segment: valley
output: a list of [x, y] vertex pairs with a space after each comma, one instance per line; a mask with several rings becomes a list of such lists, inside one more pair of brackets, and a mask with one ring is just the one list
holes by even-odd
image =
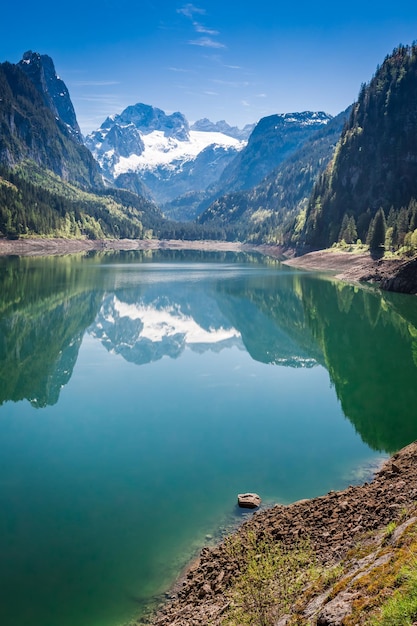
[[[239, 124], [227, 122], [219, 105], [217, 121], [149, 103], [147, 92], [128, 75], [87, 78], [80, 69], [68, 78], [75, 87], [93, 90], [87, 98], [101, 105], [84, 135], [68, 88], [49, 54], [28, 50], [17, 63], [0, 62], [0, 572], [0, 622], [8, 626], [131, 626], [138, 624], [242, 626], [411, 626], [415, 623], [416, 443], [417, 291], [417, 43], [396, 46], [357, 89], [358, 97], [336, 111], [276, 109]], [[240, 98], [240, 107], [261, 112], [268, 95], [248, 69], [221, 59], [229, 51], [218, 30], [205, 25], [206, 10], [189, 4], [175, 10], [175, 21], [185, 20], [195, 33], [185, 46], [204, 49], [206, 62], [226, 74], [207, 73], [208, 85], [199, 97], [217, 98], [221, 90], [257, 90]], [[165, 67], [191, 101], [200, 68], [188, 69], [185, 61]], [[263, 504], [254, 515], [236, 506], [236, 493], [260, 492]], [[413, 600], [404, 623], [398, 618], [403, 594]], [[114, 96], [123, 81], [132, 87], [127, 102]], [[146, 50], [146, 63], [137, 63], [144, 75], [153, 61]], [[280, 98], [296, 84], [291, 80], [280, 88]], [[274, 60], [278, 72], [290, 58]], [[169, 30], [161, 19], [158, 28], [166, 37]]]

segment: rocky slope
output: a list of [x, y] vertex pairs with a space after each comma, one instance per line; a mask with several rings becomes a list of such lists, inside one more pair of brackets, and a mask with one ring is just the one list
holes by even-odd
[[[303, 540], [308, 540], [318, 566], [324, 567], [327, 575], [314, 585], [308, 584], [298, 595], [298, 599], [271, 623], [281, 626], [303, 625], [340, 626], [350, 624], [366, 624], [376, 605], [376, 589], [387, 596], [393, 593], [393, 588], [378, 588], [377, 583], [370, 584], [370, 577], [381, 575], [386, 568], [394, 565], [397, 547], [406, 543], [407, 530], [416, 526], [415, 503], [417, 496], [417, 443], [412, 443], [386, 462], [371, 482], [310, 500], [297, 502], [288, 506], [277, 506], [255, 514], [238, 530], [236, 536], [245, 544], [250, 532], [259, 542], [266, 537], [289, 549]], [[227, 623], [231, 601], [230, 591], [239, 575], [240, 564], [234, 560], [226, 541], [214, 548], [204, 548], [199, 558], [173, 592], [171, 599], [157, 614], [152, 623], [157, 626], [219, 625]]]
[[369, 252], [354, 253], [326, 250], [322, 250], [285, 260], [284, 264], [302, 269], [334, 272], [339, 279], [351, 282], [371, 282], [379, 285], [383, 290], [409, 294], [417, 294], [417, 258], [372, 258]]
[[80, 143], [79, 130], [65, 84], [56, 76], [52, 60], [47, 56], [34, 53], [28, 53], [18, 65], [7, 63], [0, 64], [0, 127], [0, 165], [12, 167], [27, 159], [34, 161], [39, 166], [47, 168], [65, 180], [74, 182], [87, 187], [102, 188], [102, 181], [98, 166], [88, 149]]
[[218, 184], [218, 188], [222, 194], [249, 188], [257, 184], [276, 167], [299, 148], [313, 134], [320, 128], [326, 125], [333, 117], [323, 112], [304, 111], [292, 113], [278, 114], [262, 118], [258, 123], [250, 136], [246, 147], [223, 172]]
[[120, 114], [108, 117], [97, 131], [90, 134], [86, 139], [86, 144], [99, 162], [106, 177], [118, 186], [127, 186], [134, 191], [133, 186], [144, 185], [159, 204], [169, 202], [188, 192], [204, 190], [208, 186], [217, 181], [225, 167], [245, 145], [245, 141], [236, 138], [237, 132], [226, 124], [213, 124], [207, 120], [203, 120], [190, 129], [189, 123], [181, 113], [177, 112], [169, 115], [160, 109], [140, 103], [128, 107]]
[[36, 52], [28, 51], [24, 54], [22, 59], [17, 65], [28, 77], [34, 85], [41, 96], [46, 106], [51, 110], [53, 114], [63, 122], [74, 139], [80, 144], [84, 143], [80, 128], [78, 124], [75, 111], [67, 88], [64, 82], [56, 73], [53, 61], [48, 55], [42, 55]]

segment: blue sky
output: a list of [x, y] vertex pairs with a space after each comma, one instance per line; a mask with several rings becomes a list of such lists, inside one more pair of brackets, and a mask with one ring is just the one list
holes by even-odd
[[407, 44], [417, 39], [417, 1], [392, 2], [357, 0], [341, 3], [328, 2], [243, 0], [233, 3], [222, 0], [204, 0], [191, 3], [162, 0], [74, 0], [70, 3], [21, 1], [15, 4], [9, 1], [2, 6], [1, 15], [0, 61], [17, 62], [28, 49], [52, 56], [58, 73], [68, 85], [82, 131], [86, 133], [98, 127], [107, 116], [137, 102], [152, 104], [168, 112], [182, 111], [191, 122], [204, 116], [216, 121], [222, 118], [239, 127], [273, 113], [309, 110], [322, 110], [336, 115], [357, 97], [361, 83], [369, 81], [377, 66], [399, 43]]

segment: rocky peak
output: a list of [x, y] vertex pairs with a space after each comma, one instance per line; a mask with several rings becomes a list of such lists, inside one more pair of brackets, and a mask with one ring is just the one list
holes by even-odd
[[224, 120], [217, 121], [216, 123], [211, 122], [208, 118], [203, 118], [196, 121], [190, 128], [190, 130], [208, 132], [219, 132], [239, 140], [247, 140], [255, 126], [255, 124], [248, 124], [242, 129], [240, 129], [236, 126], [231, 126]]
[[104, 130], [109, 129], [115, 125], [124, 126], [131, 124], [138, 130], [144, 134], [148, 134], [154, 131], [162, 131], [166, 137], [172, 137], [181, 141], [185, 141], [189, 140], [189, 126], [188, 122], [182, 113], [178, 112], [168, 115], [160, 109], [146, 104], [138, 103], [126, 108], [121, 114], [112, 116], [107, 118], [100, 128]]
[[81, 131], [77, 121], [75, 111], [67, 88], [64, 82], [57, 76], [53, 61], [48, 55], [42, 55], [36, 52], [28, 51], [24, 53], [22, 60], [16, 65], [24, 72], [34, 85], [41, 95], [45, 104], [53, 113], [57, 117], [63, 122], [74, 139], [79, 143], [83, 143]]

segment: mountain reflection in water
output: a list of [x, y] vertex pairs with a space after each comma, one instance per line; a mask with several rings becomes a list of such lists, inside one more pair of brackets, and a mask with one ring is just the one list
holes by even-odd
[[314, 496], [368, 479], [381, 457], [417, 438], [416, 402], [417, 306], [415, 297], [384, 294], [367, 287], [354, 287], [323, 277], [282, 267], [278, 262], [261, 257], [225, 254], [166, 253], [102, 253], [65, 257], [0, 259], [0, 589], [0, 623], [9, 626], [115, 626], [139, 621], [153, 597], [166, 591], [184, 565], [221, 526], [228, 528], [242, 519], [235, 505], [237, 492], [258, 491], [267, 505]]
[[[37, 407], [56, 404], [61, 388], [70, 381], [84, 333], [101, 341], [108, 351], [140, 366], [166, 357], [179, 358], [187, 347], [197, 352], [217, 351], [234, 346], [246, 351], [259, 362], [292, 367], [312, 367], [319, 364], [327, 368], [345, 413], [366, 442], [373, 448], [391, 452], [417, 438], [417, 424], [412, 409], [417, 399], [417, 308], [413, 298], [345, 284], [283, 269], [263, 273], [261, 264], [248, 265], [243, 273], [232, 264], [202, 263], [191, 255], [181, 263], [164, 262], [164, 253], [158, 252], [149, 258], [140, 253], [123, 255], [113, 253], [36, 259], [24, 258], [2, 259], [0, 279], [0, 403], [26, 398]], [[210, 273], [209, 288], [202, 279]]]

